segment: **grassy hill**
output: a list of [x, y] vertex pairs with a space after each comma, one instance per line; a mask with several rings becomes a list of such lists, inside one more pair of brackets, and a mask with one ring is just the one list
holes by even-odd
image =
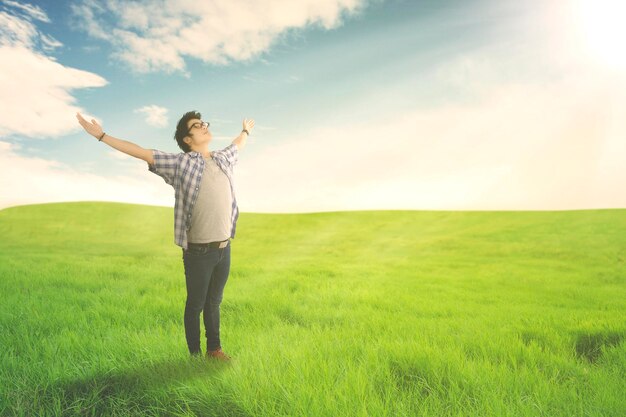
[[221, 325], [222, 346], [235, 360], [229, 364], [189, 361], [183, 327], [185, 284], [181, 250], [173, 241], [173, 208], [99, 202], [46, 204], [15, 207], [0, 210], [0, 415], [110, 415], [297, 416], [619, 416], [626, 408], [624, 389], [626, 378], [626, 210], [596, 210], [549, 212], [369, 211], [302, 214], [241, 214], [232, 248], [232, 265], [222, 304]]

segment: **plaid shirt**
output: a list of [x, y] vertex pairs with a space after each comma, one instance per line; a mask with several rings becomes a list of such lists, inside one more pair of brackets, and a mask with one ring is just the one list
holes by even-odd
[[[175, 244], [187, 250], [187, 231], [191, 225], [192, 210], [198, 196], [200, 184], [205, 162], [202, 154], [194, 151], [176, 153], [169, 153], [154, 149], [151, 149], [155, 165], [148, 164], [148, 170], [162, 177], [164, 181], [175, 189], [174, 227], [175, 237]], [[232, 207], [232, 220], [231, 239], [235, 236], [236, 223], [239, 213], [233, 186], [233, 168], [238, 160], [238, 147], [234, 143], [221, 150], [213, 151], [213, 159], [221, 170], [225, 173], [229, 180], [233, 198]]]

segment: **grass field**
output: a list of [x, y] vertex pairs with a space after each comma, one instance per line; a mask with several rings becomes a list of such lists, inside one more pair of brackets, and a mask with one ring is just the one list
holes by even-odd
[[30, 205], [0, 210], [0, 415], [42, 415], [115, 416], [119, 415], [286, 416], [624, 416], [626, 408], [626, 209], [545, 212], [366, 211], [302, 214], [241, 214], [232, 248], [232, 265], [221, 308], [221, 346], [235, 359], [229, 364], [189, 360], [183, 328], [185, 285], [181, 249], [173, 243], [173, 208], [97, 202]]

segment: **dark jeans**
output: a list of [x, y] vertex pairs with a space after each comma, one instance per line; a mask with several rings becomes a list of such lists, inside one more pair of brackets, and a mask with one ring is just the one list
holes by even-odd
[[183, 259], [186, 281], [187, 297], [184, 315], [184, 322], [187, 345], [191, 354], [200, 354], [200, 324], [199, 319], [200, 313], [204, 310], [203, 317], [207, 342], [207, 350], [215, 350], [221, 347], [220, 340], [220, 306], [225, 285], [229, 276], [230, 266], [231, 242], [225, 248], [204, 248], [193, 247], [183, 251]]

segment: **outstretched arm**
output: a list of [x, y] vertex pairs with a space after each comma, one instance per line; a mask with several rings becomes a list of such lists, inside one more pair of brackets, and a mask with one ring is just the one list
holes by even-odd
[[[143, 160], [150, 164], [154, 163], [151, 150], [143, 148], [131, 142], [113, 137], [105, 133], [101, 140], [103, 142], [117, 150], [129, 155]], [[84, 119], [80, 113], [76, 113], [76, 116], [80, 125], [84, 128], [86, 132], [98, 139], [102, 136], [103, 132], [102, 128], [95, 119], [92, 119], [91, 123]]]
[[248, 132], [253, 128], [255, 123], [253, 119], [244, 119], [243, 124], [243, 129], [239, 136], [231, 143], [233, 143], [237, 145], [238, 150], [241, 150], [245, 145], [247, 137], [248, 136], [244, 130], [247, 130]]

